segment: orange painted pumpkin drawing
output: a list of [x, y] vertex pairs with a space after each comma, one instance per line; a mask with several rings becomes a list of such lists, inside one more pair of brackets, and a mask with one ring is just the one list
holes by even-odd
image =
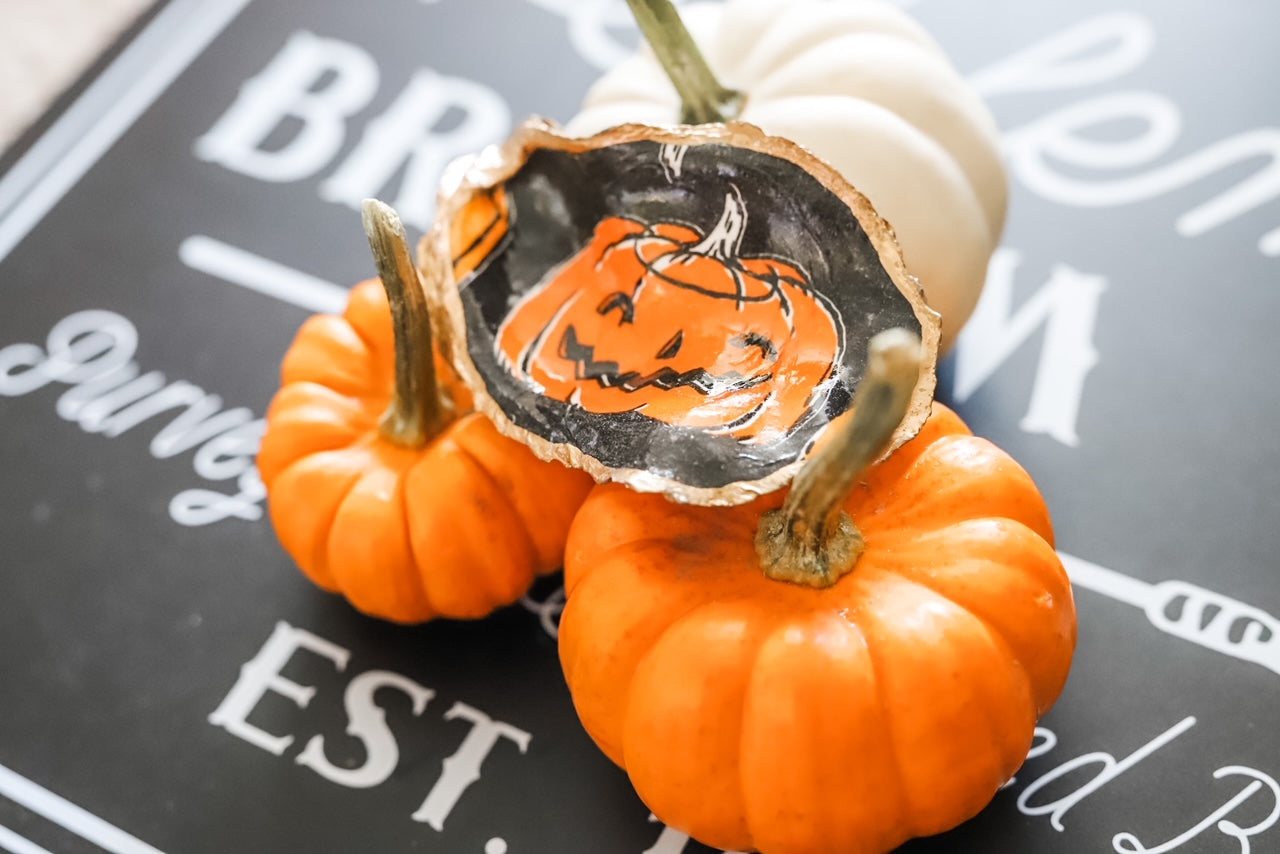
[[721, 220], [707, 232], [676, 222], [645, 223], [625, 216], [610, 216], [599, 222], [589, 243], [524, 297], [498, 331], [498, 354], [515, 377], [539, 389], [542, 394], [600, 414], [636, 411], [667, 424], [730, 433], [741, 439], [768, 440], [785, 434], [806, 415], [815, 390], [830, 377], [840, 353], [842, 334], [831, 310], [798, 265], [778, 257], [742, 257], [740, 250], [748, 214], [736, 188], [727, 195]]
[[528, 445], [540, 457], [584, 469], [598, 481], [621, 481], [642, 492], [662, 492], [676, 501], [708, 505], [740, 504], [785, 485], [832, 421], [846, 411], [865, 368], [863, 344], [886, 328], [904, 328], [920, 334], [926, 354], [911, 410], [895, 432], [893, 448], [915, 435], [926, 417], [934, 382], [939, 323], [900, 255], [891, 229], [857, 190], [805, 150], [744, 124], [710, 125], [669, 129], [629, 125], [589, 139], [566, 138], [547, 122], [529, 122], [491, 155], [458, 163], [441, 194], [437, 223], [421, 244], [418, 261], [440, 287], [433, 289], [444, 349], [483, 411], [503, 433]]
[[505, 189], [499, 185], [476, 194], [457, 213], [450, 222], [450, 243], [454, 250], [452, 260], [454, 280], [461, 282], [479, 268], [493, 253], [509, 232], [510, 222], [510, 210]]

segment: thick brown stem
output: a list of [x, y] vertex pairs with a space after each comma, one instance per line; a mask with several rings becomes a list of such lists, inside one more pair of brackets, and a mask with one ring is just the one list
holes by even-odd
[[828, 587], [853, 568], [865, 547], [862, 536], [841, 505], [858, 477], [883, 452], [906, 413], [919, 375], [922, 357], [919, 337], [901, 328], [880, 332], [869, 341], [869, 363], [852, 402], [853, 417], [802, 466], [782, 507], [761, 516], [755, 542], [762, 569], [769, 578], [819, 587]]
[[643, 35], [671, 80], [682, 101], [681, 122], [685, 124], [720, 123], [737, 117], [743, 106], [744, 96], [741, 92], [724, 87], [715, 77], [670, 0], [626, 0]]
[[435, 373], [433, 338], [428, 307], [401, 221], [394, 210], [378, 200], [366, 199], [362, 206], [363, 224], [391, 310], [395, 345], [395, 390], [391, 401], [380, 422], [380, 432], [389, 441], [408, 447], [419, 447], [445, 427], [452, 419], [452, 408], [442, 394]]

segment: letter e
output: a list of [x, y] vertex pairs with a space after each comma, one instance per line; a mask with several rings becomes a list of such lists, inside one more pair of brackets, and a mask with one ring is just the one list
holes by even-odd
[[349, 651], [303, 630], [294, 628], [283, 621], [277, 623], [270, 637], [256, 656], [241, 667], [240, 678], [208, 719], [213, 725], [221, 727], [236, 736], [278, 756], [293, 742], [293, 736], [275, 736], [247, 722], [247, 718], [269, 690], [290, 698], [299, 708], [305, 708], [315, 693], [314, 687], [300, 685], [279, 675], [281, 671], [296, 650], [303, 648], [333, 660], [338, 671], [344, 670], [350, 657]]

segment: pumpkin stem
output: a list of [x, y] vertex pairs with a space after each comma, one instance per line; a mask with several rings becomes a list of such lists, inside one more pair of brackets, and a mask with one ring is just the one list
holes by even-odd
[[626, 0], [639, 28], [672, 82], [682, 101], [681, 123], [698, 124], [720, 123], [738, 117], [745, 98], [742, 92], [724, 87], [715, 77], [679, 15], [671, 0]]
[[362, 205], [362, 221], [391, 310], [395, 350], [395, 388], [390, 404], [380, 420], [380, 434], [393, 443], [408, 447], [419, 447], [450, 422], [453, 410], [443, 396], [435, 372], [433, 338], [427, 302], [400, 218], [391, 207], [375, 199], [366, 199]]
[[852, 404], [852, 418], [802, 466], [782, 507], [762, 515], [754, 543], [766, 577], [817, 587], [828, 587], [853, 568], [866, 545], [861, 535], [842, 505], [858, 476], [881, 455], [906, 413], [921, 369], [921, 344], [917, 335], [897, 327], [877, 334], [870, 340], [868, 365]]
[[740, 192], [736, 186], [731, 185], [732, 193], [726, 194], [724, 210], [718, 222], [699, 243], [689, 248], [690, 252], [719, 259], [723, 261], [738, 258], [746, 224], [746, 210]]

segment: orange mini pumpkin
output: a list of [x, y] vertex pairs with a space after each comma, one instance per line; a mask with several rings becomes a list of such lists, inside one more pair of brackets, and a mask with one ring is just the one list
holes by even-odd
[[641, 411], [647, 416], [677, 426], [718, 429], [742, 438], [784, 435], [806, 415], [812, 392], [831, 375], [842, 342], [831, 311], [795, 265], [773, 257], [742, 257], [740, 248], [747, 216], [740, 196], [729, 194], [720, 221], [704, 234], [678, 222], [648, 224], [625, 217], [608, 217], [597, 226], [589, 243], [519, 304], [499, 330], [497, 345], [514, 376], [542, 388], [544, 394], [599, 414]]
[[525, 446], [500, 435], [486, 418], [469, 410], [471, 397], [434, 353], [425, 303], [398, 219], [385, 207], [366, 206], [366, 223], [383, 278], [357, 285], [342, 316], [316, 315], [301, 328], [282, 365], [282, 386], [270, 406], [257, 464], [268, 492], [270, 514], [281, 544], [316, 585], [343, 594], [361, 612], [399, 622], [420, 622], [437, 616], [474, 619], [519, 599], [536, 576], [559, 568], [568, 524], [592, 483], [586, 474], [537, 459]]
[[940, 833], [975, 815], [1024, 761], [1038, 720], [1064, 686], [1076, 639], [1071, 585], [1054, 550], [1047, 507], [1026, 472], [990, 442], [972, 436], [957, 416], [939, 404], [918, 435], [869, 469], [899, 417], [905, 396], [880, 380], [888, 370], [909, 388], [919, 367], [884, 367], [899, 356], [876, 351], [854, 404], [853, 428], [837, 433], [802, 470], [791, 491], [729, 509], [682, 506], [612, 484], [597, 487], [571, 527], [566, 559], [567, 601], [559, 632], [562, 666], [582, 723], [603, 751], [627, 771], [639, 795], [661, 820], [712, 846], [777, 854], [855, 854], [888, 851], [911, 837]]

